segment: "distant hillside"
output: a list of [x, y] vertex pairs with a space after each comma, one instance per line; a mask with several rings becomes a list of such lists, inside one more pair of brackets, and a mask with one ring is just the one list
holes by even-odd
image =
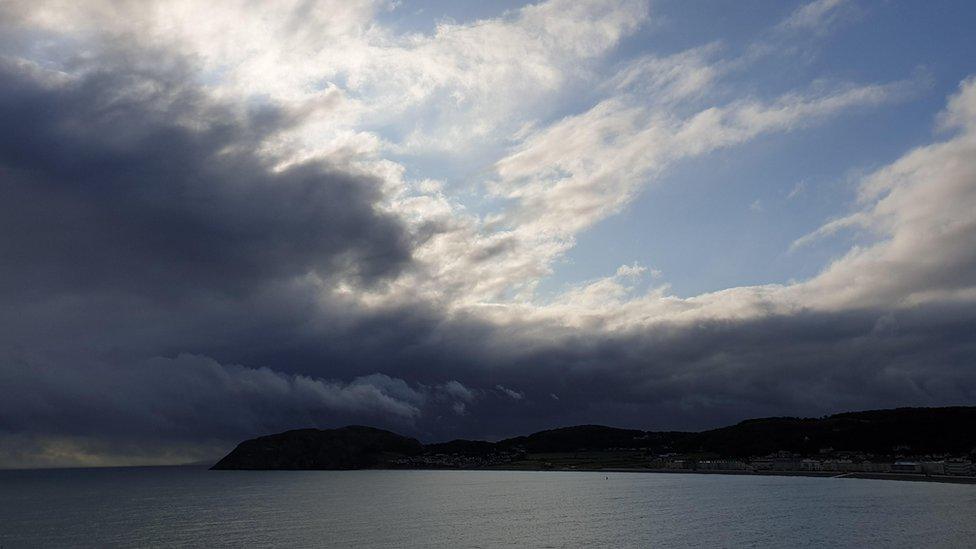
[[344, 428], [328, 430], [309, 429], [295, 430], [245, 441], [240, 444], [229, 454], [214, 465], [213, 469], [356, 469], [389, 466], [391, 459], [420, 454], [423, 450], [422, 445], [415, 439], [371, 427], [349, 426]]
[[827, 448], [885, 455], [892, 454], [954, 454], [967, 453], [976, 448], [976, 407], [948, 407], [944, 408], [903, 408], [838, 414], [819, 419], [789, 418], [768, 418], [748, 420], [733, 426], [697, 433], [680, 441], [677, 448], [686, 452], [707, 452], [736, 457], [762, 455], [781, 450], [808, 455]]
[[596, 425], [585, 425], [542, 431], [526, 436], [517, 437], [501, 441], [497, 445], [503, 447], [520, 447], [530, 453], [555, 452], [563, 452], [579, 450], [603, 450], [613, 448], [646, 448], [657, 447], [668, 443], [672, 440], [667, 434], [615, 428]]
[[495, 443], [483, 441], [463, 440], [458, 439], [449, 442], [429, 444], [424, 447], [425, 453], [440, 454], [481, 455], [493, 452], [497, 447]]
[[[614, 450], [638, 450], [647, 454], [712, 454], [729, 457], [761, 456], [780, 451], [813, 456], [822, 450], [858, 452], [881, 456], [941, 454], [961, 455], [976, 451], [976, 407], [947, 407], [943, 408], [906, 408], [844, 413], [821, 418], [767, 418], [747, 420], [732, 426], [697, 433], [644, 431], [593, 425], [585, 425], [548, 430], [496, 442], [457, 440], [423, 446], [416, 440], [378, 429], [354, 426], [330, 430], [304, 429], [244, 441], [216, 465], [214, 469], [342, 469], [404, 467], [449, 467], [472, 468], [498, 465], [521, 455], [575, 452], [608, 452]], [[442, 456], [458, 456], [449, 460]]]

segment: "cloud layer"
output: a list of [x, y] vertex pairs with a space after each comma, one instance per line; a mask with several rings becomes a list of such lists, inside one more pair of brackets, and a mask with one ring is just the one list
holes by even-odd
[[[497, 437], [564, 424], [594, 422], [645, 428], [703, 428], [762, 414], [819, 414], [842, 409], [976, 403], [976, 110], [976, 79], [962, 81], [939, 118], [941, 137], [862, 177], [855, 205], [793, 245], [798, 251], [830, 238], [853, 237], [856, 244], [806, 281], [728, 289], [686, 298], [673, 296], [658, 272], [635, 264], [608, 268], [609, 276], [578, 284], [546, 300], [534, 291], [585, 230], [625, 209], [648, 185], [661, 184], [671, 166], [768, 136], [800, 131], [855, 110], [893, 108], [924, 89], [921, 82], [816, 82], [792, 91], [732, 96], [722, 90], [724, 77], [762, 54], [759, 46], [736, 58], [714, 43], [667, 55], [645, 54], [611, 65], [600, 62], [655, 17], [642, 1], [543, 2], [475, 22], [443, 22], [427, 33], [398, 33], [379, 22], [387, 3], [296, 2], [285, 6], [220, 3], [220, 16], [201, 17], [198, 2], [13, 2], [0, 8], [0, 193], [0, 296], [0, 466], [143, 463], [210, 458], [241, 438], [294, 427], [371, 423], [425, 438]], [[475, 188], [488, 206], [469, 207], [444, 182], [413, 173], [408, 160], [436, 153], [449, 163], [490, 156]], [[776, 35], [825, 27], [844, 13], [845, 3], [819, 0], [770, 25]]]

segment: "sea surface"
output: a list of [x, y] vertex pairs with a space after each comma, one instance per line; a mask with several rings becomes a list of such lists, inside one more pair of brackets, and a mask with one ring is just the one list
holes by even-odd
[[24, 547], [145, 546], [250, 547], [728, 547], [976, 547], [976, 485], [822, 478], [631, 473], [458, 471], [241, 472], [182, 467], [0, 471], [0, 548]]

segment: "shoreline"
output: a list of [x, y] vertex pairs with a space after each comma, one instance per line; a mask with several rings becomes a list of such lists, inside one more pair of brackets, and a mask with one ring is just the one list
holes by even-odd
[[[759, 471], [737, 470], [695, 470], [640, 468], [608, 468], [598, 469], [594, 468], [578, 469], [563, 468], [553, 469], [493, 468], [471, 469], [446, 469], [435, 470], [465, 470], [469, 471], [490, 470], [541, 472], [590, 472], [684, 474], [753, 476], [776, 476], [830, 478], [843, 478], [867, 480], [886, 480], [920, 482], [929, 482], [959, 484], [976, 484], [976, 476], [927, 475], [921, 474], [901, 473], [865, 472], [810, 471]], [[414, 469], [418, 470], [433, 470], [431, 469]]]
[[615, 467], [607, 468], [535, 468], [498, 466], [494, 467], [467, 468], [459, 467], [427, 467], [423, 468], [401, 467], [383, 467], [356, 469], [252, 469], [248, 468], [234, 469], [208, 469], [215, 471], [354, 471], [371, 470], [394, 471], [495, 471], [518, 472], [556, 472], [623, 473], [713, 475], [786, 477], [841, 478], [867, 480], [882, 480], [976, 485], [976, 476], [932, 475], [904, 473], [819, 471], [760, 471], [738, 470], [695, 470]]

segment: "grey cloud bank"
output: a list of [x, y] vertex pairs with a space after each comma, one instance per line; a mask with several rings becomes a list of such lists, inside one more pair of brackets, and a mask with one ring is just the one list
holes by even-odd
[[[52, 62], [43, 55], [26, 56], [38, 38], [25, 30], [20, 42], [9, 37], [0, 43], [0, 246], [0, 466], [174, 462], [215, 457], [241, 439], [294, 427], [371, 423], [430, 440], [464, 437], [498, 437], [561, 425], [592, 422], [649, 429], [698, 429], [763, 415], [814, 415], [843, 410], [909, 405], [973, 404], [976, 396], [976, 81], [964, 81], [942, 117], [946, 139], [912, 151], [866, 178], [855, 210], [818, 230], [805, 243], [850, 229], [870, 232], [872, 240], [839, 258], [810, 280], [787, 286], [742, 287], [680, 300], [659, 287], [636, 296], [628, 285], [644, 273], [636, 264], [548, 302], [494, 299], [472, 302], [453, 292], [498, 275], [484, 283], [509, 288], [542, 258], [559, 255], [521, 232], [545, 232], [575, 205], [607, 215], [623, 205], [654, 156], [642, 155], [621, 172], [604, 173], [616, 148], [585, 122], [612, 123], [614, 134], [656, 141], [645, 127], [633, 127], [617, 101], [541, 130], [525, 143], [542, 151], [533, 163], [518, 155], [502, 165], [518, 172], [505, 188], [529, 198], [532, 214], [522, 229], [467, 242], [471, 226], [455, 211], [408, 210], [391, 181], [399, 173], [381, 162], [367, 166], [335, 152], [302, 159], [276, 150], [305, 122], [302, 109], [267, 98], [242, 101], [204, 86], [193, 55], [142, 48], [129, 36], [110, 47]], [[791, 116], [844, 107], [865, 93], [873, 105], [880, 87], [812, 100], [721, 111], [744, 125], [803, 126]], [[578, 124], [578, 150], [552, 135]], [[619, 193], [591, 183], [600, 178], [617, 182]], [[443, 290], [433, 296], [407, 291], [420, 286]], [[565, 184], [574, 168], [581, 172], [575, 184]], [[465, 263], [500, 268], [486, 273]], [[537, 173], [558, 171], [556, 182]], [[696, 138], [688, 147], [711, 147]]]

